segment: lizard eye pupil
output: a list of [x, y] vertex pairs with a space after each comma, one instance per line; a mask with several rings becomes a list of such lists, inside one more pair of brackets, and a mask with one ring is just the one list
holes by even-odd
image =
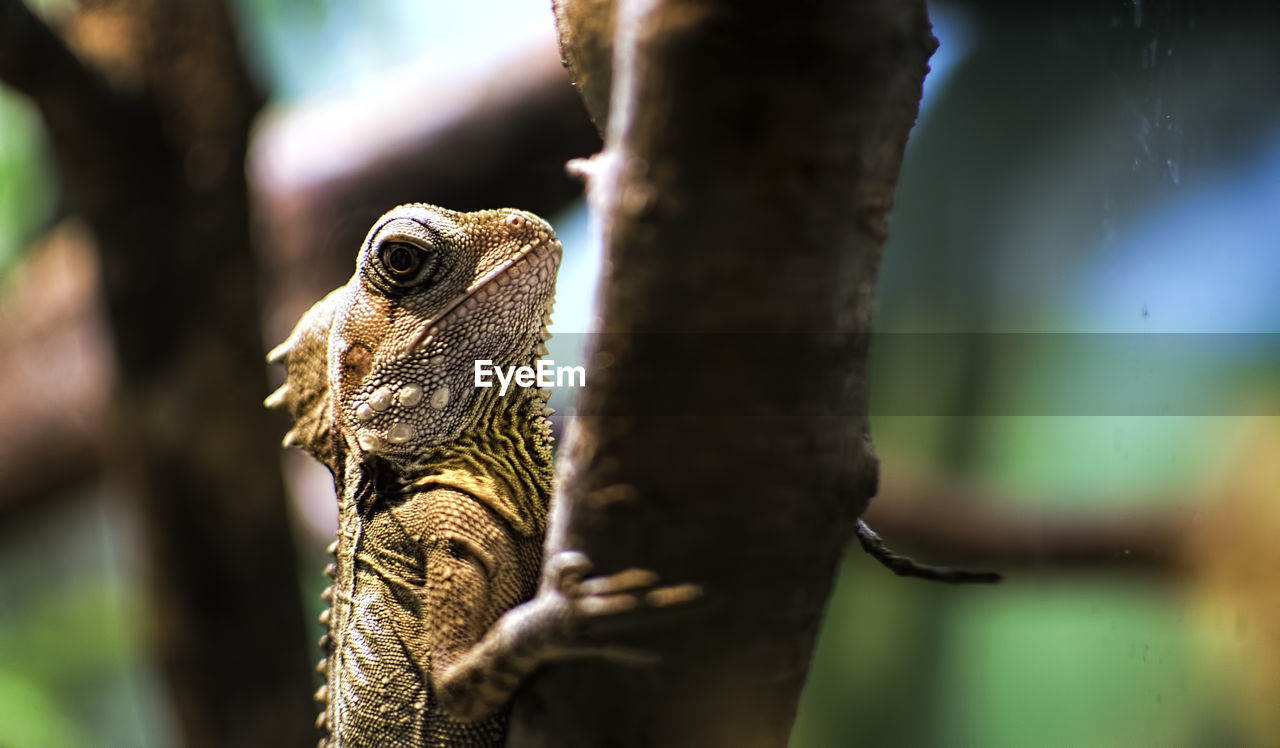
[[407, 245], [402, 243], [393, 243], [383, 249], [383, 262], [393, 275], [402, 277], [410, 275], [416, 271], [421, 265], [421, 253]]

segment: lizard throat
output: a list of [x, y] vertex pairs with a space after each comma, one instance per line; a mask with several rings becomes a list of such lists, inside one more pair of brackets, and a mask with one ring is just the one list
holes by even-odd
[[[521, 535], [541, 534], [545, 528], [546, 513], [553, 482], [550, 424], [544, 414], [546, 396], [540, 391], [522, 390], [506, 397], [499, 397], [491, 392], [482, 399], [476, 428], [466, 430], [456, 438], [425, 450], [406, 469], [400, 480], [404, 490], [413, 491], [432, 483], [452, 486], [473, 496], [492, 510]], [[468, 475], [474, 483], [450, 483], [449, 475]], [[477, 491], [477, 486], [489, 487]]]

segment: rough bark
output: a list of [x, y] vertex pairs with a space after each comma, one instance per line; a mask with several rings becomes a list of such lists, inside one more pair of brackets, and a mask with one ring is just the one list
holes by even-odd
[[581, 96], [591, 120], [603, 134], [607, 127], [612, 77], [612, 60], [615, 31], [614, 20], [615, 0], [552, 0], [562, 60]]
[[[517, 702], [511, 744], [523, 746], [785, 746], [819, 621], [853, 523], [875, 491], [877, 469], [865, 428], [865, 357], [878, 261], [906, 137], [916, 115], [927, 58], [935, 47], [922, 2], [810, 2], [787, 10], [723, 0], [637, 0], [617, 7], [612, 103], [604, 151], [597, 159], [589, 194], [604, 224], [606, 255], [601, 293], [601, 334], [588, 361], [590, 380], [567, 438], [568, 458], [558, 500], [566, 534], [548, 539], [549, 550], [572, 546], [590, 554], [601, 574], [631, 566], [654, 568], [667, 580], [703, 584], [707, 602], [687, 620], [655, 628], [643, 643], [659, 651], [663, 664], [649, 672], [589, 663], [561, 665], [543, 672]], [[694, 345], [689, 359], [671, 358], [672, 332]]]
[[247, 200], [243, 164], [248, 129], [260, 101], [244, 73], [226, 7], [215, 1], [101, 0], [80, 5], [63, 29], [76, 54], [18, 0], [0, 1], [0, 78], [33, 100], [44, 121], [69, 207], [82, 218], [96, 240], [119, 377], [114, 392], [107, 463], [139, 508], [153, 593], [149, 639], [165, 675], [186, 745], [299, 746], [313, 742], [308, 697], [310, 674], [297, 584], [298, 572], [283, 496], [275, 425], [259, 406], [265, 386], [254, 266], [248, 240]]

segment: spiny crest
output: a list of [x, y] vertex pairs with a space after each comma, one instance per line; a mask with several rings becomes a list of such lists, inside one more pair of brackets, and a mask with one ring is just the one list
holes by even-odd
[[311, 307], [300, 319], [287, 339], [269, 353], [267, 359], [271, 363], [283, 363], [286, 367], [286, 382], [263, 401], [268, 408], [286, 408], [296, 422], [283, 439], [283, 446], [298, 446], [332, 469], [330, 435], [332, 420], [327, 358], [330, 333], [336, 311], [345, 304], [346, 285], [335, 290]]

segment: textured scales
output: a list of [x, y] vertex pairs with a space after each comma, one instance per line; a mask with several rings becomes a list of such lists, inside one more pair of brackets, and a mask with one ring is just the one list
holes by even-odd
[[334, 562], [326, 570], [335, 580], [323, 596], [332, 606], [320, 619], [330, 630], [321, 640], [325, 684], [316, 695], [325, 706], [317, 724], [326, 731], [322, 746], [494, 746], [503, 744], [509, 699], [522, 680], [544, 661], [587, 654], [635, 661], [644, 655], [599, 644], [599, 627], [660, 607], [683, 604], [700, 593], [690, 585], [656, 588], [657, 576], [639, 569], [584, 580], [590, 564], [581, 553], [562, 551], [541, 565], [552, 479], [547, 391], [474, 387], [474, 361], [488, 358], [496, 367], [531, 365], [543, 354], [561, 248], [549, 225], [532, 214], [511, 209], [460, 213], [420, 203], [396, 207], [377, 221], [360, 249], [353, 278], [312, 307], [267, 360], [287, 365], [286, 383], [265, 401], [269, 407], [287, 407], [296, 421], [283, 443], [304, 449], [333, 471], [340, 508]]

